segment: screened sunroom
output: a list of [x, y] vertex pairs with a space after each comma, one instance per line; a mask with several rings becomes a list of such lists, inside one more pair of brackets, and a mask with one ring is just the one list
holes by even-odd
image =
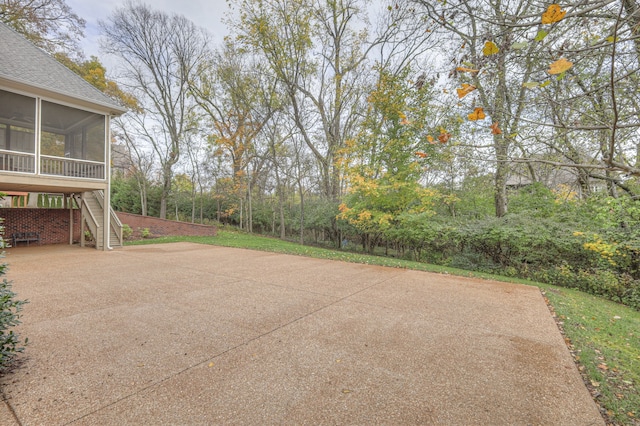
[[88, 111], [9, 91], [0, 89], [0, 170], [8, 172], [24, 173], [48, 176], [56, 176], [103, 180], [106, 178], [107, 118], [104, 114]]

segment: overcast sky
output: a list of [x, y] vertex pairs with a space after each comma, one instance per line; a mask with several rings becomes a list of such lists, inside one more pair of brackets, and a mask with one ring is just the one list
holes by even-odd
[[[225, 25], [221, 21], [229, 14], [229, 7], [226, 0], [150, 0], [145, 2], [153, 9], [163, 11], [169, 14], [181, 14], [199, 26], [208, 30], [213, 36], [214, 43], [221, 41], [228, 31]], [[86, 20], [85, 40], [81, 43], [86, 56], [95, 55], [99, 57], [103, 56], [99, 50], [99, 36], [98, 19], [104, 20], [118, 7], [122, 6], [125, 0], [99, 0], [95, 1], [79, 0], [67, 0], [67, 3], [77, 15]]]

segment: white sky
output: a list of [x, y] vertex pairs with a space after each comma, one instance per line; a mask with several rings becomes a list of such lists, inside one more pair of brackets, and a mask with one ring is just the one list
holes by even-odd
[[[152, 9], [163, 11], [169, 14], [179, 14], [184, 16], [213, 35], [214, 42], [220, 42], [228, 32], [227, 28], [221, 21], [231, 12], [226, 0], [148, 0], [144, 2]], [[101, 60], [106, 59], [99, 49], [99, 33], [98, 20], [104, 20], [118, 7], [122, 6], [125, 0], [67, 0], [66, 2], [77, 15], [86, 20], [85, 36], [82, 45], [86, 56], [97, 55]], [[108, 60], [102, 62], [109, 64]]]

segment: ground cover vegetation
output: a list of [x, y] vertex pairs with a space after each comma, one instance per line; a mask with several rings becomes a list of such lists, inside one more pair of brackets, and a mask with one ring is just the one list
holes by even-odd
[[[0, 363], [0, 373], [10, 368], [17, 354], [24, 351], [24, 347], [28, 342], [28, 338], [22, 339], [14, 329], [20, 322], [20, 312], [23, 306], [27, 301], [18, 299], [17, 294], [13, 292], [11, 282], [7, 280], [5, 276], [7, 272], [8, 266], [6, 263], [0, 263]], [[4, 257], [2, 250], [7, 246], [4, 239], [4, 227], [0, 218], [0, 259]]]

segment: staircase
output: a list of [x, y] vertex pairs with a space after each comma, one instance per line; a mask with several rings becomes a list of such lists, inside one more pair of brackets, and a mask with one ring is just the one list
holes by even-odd
[[[104, 196], [102, 191], [95, 191], [91, 192], [84, 192], [79, 203], [81, 208], [82, 224], [81, 246], [84, 245], [84, 230], [88, 229], [95, 240], [96, 249], [101, 250], [105, 250], [104, 235]], [[108, 248], [115, 248], [122, 247], [122, 225], [112, 208], [109, 205], [110, 231], [110, 236], [108, 244]]]

